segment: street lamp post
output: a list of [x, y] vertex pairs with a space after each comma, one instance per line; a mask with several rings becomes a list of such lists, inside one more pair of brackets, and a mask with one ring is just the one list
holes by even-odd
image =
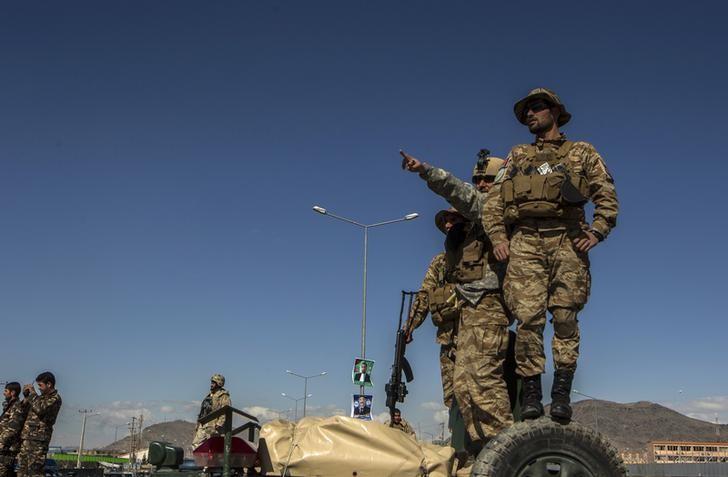
[[79, 413], [83, 414], [82, 428], [79, 447], [77, 456], [77, 460], [76, 467], [81, 469], [81, 456], [83, 451], [84, 441], [85, 434], [86, 420], [89, 415], [93, 416], [100, 415], [92, 410], [87, 409], [83, 409], [78, 411]]
[[[298, 402], [312, 396], [312, 394], [307, 394], [300, 398], [295, 398], [286, 394], [287, 393], [281, 393], [281, 396], [291, 400], [295, 402], [295, 409], [294, 420], [298, 421], [297, 420], [297, 419]], [[305, 412], [304, 415], [305, 417]]]
[[595, 423], [595, 431], [598, 432], [598, 411], [596, 405], [596, 401], [599, 399], [581, 392], [576, 389], [572, 389], [572, 393], [580, 395], [587, 398], [592, 399], [592, 406], [594, 411]]
[[306, 417], [306, 413], [307, 397], [309, 396], [307, 390], [307, 383], [308, 379], [311, 379], [317, 377], [323, 376], [327, 374], [326, 370], [317, 374], [306, 376], [298, 374], [289, 370], [286, 370], [286, 373], [304, 379], [304, 391], [303, 402], [304, 400], [303, 409], [303, 417]]
[[[372, 228], [400, 222], [412, 220], [418, 218], [418, 213], [411, 213], [397, 219], [380, 222], [372, 224], [363, 224], [347, 218], [334, 214], [322, 207], [317, 205], [312, 208], [315, 212], [358, 226], [364, 230], [364, 247], [363, 270], [363, 289], [362, 310], [361, 333], [361, 358], [366, 358], [366, 315], [367, 293], [367, 267], [368, 245], [368, 230]], [[362, 385], [360, 390], [360, 394], [364, 394], [364, 386]]]

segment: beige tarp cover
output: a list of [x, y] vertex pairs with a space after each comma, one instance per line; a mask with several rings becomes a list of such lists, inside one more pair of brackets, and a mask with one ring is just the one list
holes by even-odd
[[265, 424], [260, 431], [259, 452], [263, 470], [268, 475], [281, 475], [287, 463], [287, 475], [295, 477], [343, 477], [355, 475], [359, 477], [413, 477], [418, 476], [449, 477], [453, 462], [454, 449], [420, 442], [403, 432], [373, 421], [367, 421], [341, 416], [336, 416], [328, 418], [308, 417], [296, 423], [278, 420]]

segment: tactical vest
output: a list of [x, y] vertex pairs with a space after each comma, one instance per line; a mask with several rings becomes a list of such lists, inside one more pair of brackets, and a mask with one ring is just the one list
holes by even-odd
[[200, 412], [198, 416], [198, 421], [202, 419], [212, 412], [212, 397], [209, 393], [202, 402]]
[[448, 283], [458, 283], [456, 284], [468, 283], [482, 279], [484, 275], [484, 269], [487, 265], [486, 246], [487, 237], [472, 223], [470, 222], [465, 225], [465, 238], [460, 246], [455, 250], [446, 250], [445, 278]]
[[580, 167], [576, 167], [568, 158], [568, 153], [573, 145], [573, 141], [565, 141], [558, 149], [548, 148], [540, 150], [534, 145], [528, 146], [526, 159], [513, 167], [509, 176], [502, 181], [501, 191], [504, 207], [504, 221], [511, 223], [523, 218], [559, 218], [575, 220], [581, 217], [583, 205], [588, 201], [589, 193], [588, 181]]
[[451, 323], [456, 323], [459, 318], [459, 309], [455, 286], [449, 283], [444, 283], [443, 285], [433, 289], [428, 290], [429, 309], [432, 317], [433, 324], [439, 328]]

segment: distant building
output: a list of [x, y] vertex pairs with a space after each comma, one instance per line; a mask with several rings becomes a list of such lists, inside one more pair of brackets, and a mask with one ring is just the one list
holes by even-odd
[[619, 454], [625, 464], [645, 464], [650, 462], [650, 455], [646, 450], [640, 451], [624, 450], [619, 452]]
[[697, 442], [675, 441], [654, 441], [647, 444], [653, 463], [691, 463], [728, 462], [728, 442]]

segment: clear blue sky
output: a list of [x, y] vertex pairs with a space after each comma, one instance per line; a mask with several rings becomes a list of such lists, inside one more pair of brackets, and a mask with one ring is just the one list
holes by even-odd
[[[595, 144], [615, 178], [622, 208], [616, 232], [592, 253], [594, 283], [591, 300], [581, 318], [583, 342], [576, 388], [590, 395], [618, 401], [654, 400], [703, 418], [728, 421], [726, 286], [725, 134], [727, 125], [726, 8], [722, 2], [614, 3], [443, 2], [27, 1], [0, 5], [0, 264], [1, 314], [4, 342], [0, 352], [0, 380], [30, 381], [39, 371], [54, 370], [66, 404], [53, 441], [75, 446], [81, 425], [77, 409], [90, 406], [103, 414], [88, 423], [92, 446], [112, 441], [115, 427], [143, 408], [148, 422], [193, 417], [214, 371], [225, 374], [236, 407], [255, 407], [262, 415], [291, 406], [279, 393], [303, 395], [303, 383], [283, 371], [329, 374], [310, 383], [313, 413], [349, 412], [351, 364], [359, 351], [362, 231], [311, 212], [314, 203], [365, 223], [420, 212], [418, 220], [371, 231], [368, 357], [375, 359], [375, 413], [382, 412], [401, 289], [417, 288], [430, 258], [441, 249], [443, 239], [431, 219], [444, 204], [417, 177], [399, 170], [399, 148], [466, 178], [481, 147], [504, 156], [512, 145], [532, 139], [512, 115], [512, 104], [534, 86], [549, 86], [559, 93], [574, 116], [565, 133]], [[420, 329], [409, 352], [417, 376], [403, 409], [406, 418], [432, 433], [440, 394], [434, 331], [429, 324]]]

